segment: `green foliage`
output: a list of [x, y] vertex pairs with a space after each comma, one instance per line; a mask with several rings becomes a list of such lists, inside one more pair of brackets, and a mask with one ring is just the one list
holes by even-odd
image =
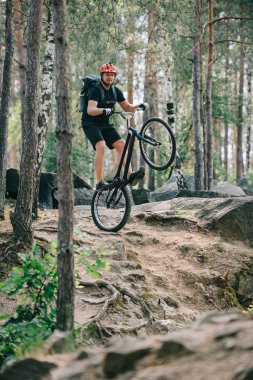
[[39, 247], [35, 246], [31, 254], [19, 254], [22, 266], [12, 268], [7, 280], [0, 284], [0, 291], [10, 296], [15, 295], [18, 299], [18, 304], [15, 315], [1, 315], [1, 320], [8, 319], [0, 328], [0, 365], [17, 356], [23, 355], [25, 352], [30, 351], [41, 344], [55, 329], [56, 313], [55, 302], [56, 304], [57, 278], [55, 259], [55, 244], [51, 244], [50, 252], [45, 254], [42, 259]]
[[[49, 337], [56, 327], [56, 305], [57, 287], [58, 283], [56, 265], [56, 253], [57, 247], [55, 242], [51, 242], [50, 251], [42, 255], [38, 246], [34, 247], [31, 253], [22, 253], [18, 254], [21, 261], [21, 265], [13, 268], [8, 277], [4, 282], [0, 283], [0, 291], [9, 296], [14, 296], [18, 298], [18, 304], [14, 314], [10, 314], [0, 315], [0, 366], [10, 360], [34, 349], [42, 344], [47, 337]], [[79, 258], [78, 263], [85, 266], [88, 273], [95, 277], [100, 277], [100, 271], [109, 270], [110, 266], [103, 257], [106, 255], [104, 246], [100, 246], [96, 252], [82, 247], [76, 247], [75, 252], [79, 253]]]
[[100, 272], [102, 271], [106, 271], [110, 269], [110, 264], [103, 258], [106, 254], [105, 252], [105, 248], [102, 246], [100, 246], [97, 251], [96, 254], [90, 249], [89, 248], [83, 249], [83, 247], [76, 248], [76, 252], [80, 253], [79, 254], [79, 258], [77, 261], [78, 264], [84, 265], [88, 273], [92, 275], [93, 277], [97, 278], [101, 276]]

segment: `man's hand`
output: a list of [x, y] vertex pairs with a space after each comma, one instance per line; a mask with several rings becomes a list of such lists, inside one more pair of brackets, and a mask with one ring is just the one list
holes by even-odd
[[103, 110], [103, 114], [109, 116], [113, 113], [113, 110], [110, 108], [106, 108], [104, 109]]
[[139, 106], [139, 108], [143, 110], [143, 111], [149, 108], [149, 104], [147, 103], [141, 103]]

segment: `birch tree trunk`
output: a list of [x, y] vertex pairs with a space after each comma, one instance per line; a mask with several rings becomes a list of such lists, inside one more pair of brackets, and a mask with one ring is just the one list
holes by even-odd
[[213, 53], [213, 0], [208, 0], [208, 62], [206, 84], [206, 128], [207, 132], [206, 136], [207, 138], [206, 144], [207, 143], [206, 149], [207, 169], [207, 190], [212, 190], [213, 168], [213, 135], [212, 112], [212, 75]]
[[[240, 54], [239, 83], [239, 102], [238, 106], [237, 127], [237, 139], [236, 160], [236, 180], [238, 183], [241, 179], [243, 175], [243, 151], [242, 147], [243, 131], [243, 100], [244, 78], [244, 62], [245, 60], [244, 47], [242, 42], [240, 45]], [[241, 42], [242, 40], [242, 34], [241, 36]]]
[[55, 54], [54, 37], [54, 26], [51, 8], [51, 0], [48, 5], [48, 23], [46, 41], [46, 47], [44, 57], [44, 63], [42, 71], [41, 99], [41, 101], [38, 118], [38, 144], [36, 166], [35, 184], [34, 197], [34, 214], [37, 219], [38, 207], [39, 187], [40, 181], [41, 167], [43, 159], [49, 120], [51, 114], [52, 102], [53, 69], [54, 69]]
[[6, 10], [5, 33], [5, 55], [3, 73], [3, 79], [1, 93], [0, 118], [0, 219], [4, 219], [4, 207], [6, 187], [6, 179], [7, 157], [7, 142], [8, 130], [9, 108], [10, 97], [12, 78], [12, 70], [13, 62], [14, 46], [13, 25], [14, 7], [13, 0], [6, 0]]
[[27, 70], [26, 77], [25, 100], [24, 127], [22, 142], [22, 153], [20, 167], [20, 177], [18, 195], [14, 214], [10, 215], [15, 239], [20, 241], [29, 248], [33, 244], [32, 221], [32, 210], [34, 195], [34, 181], [36, 169], [37, 133], [38, 105], [39, 81], [39, 74], [40, 64], [39, 60], [41, 33], [42, 17], [42, 6], [43, 0], [31, 1], [28, 25], [27, 60], [26, 64]]
[[246, 144], [246, 175], [248, 175], [250, 170], [250, 163], [251, 143], [251, 133], [252, 113], [252, 87], [251, 83], [252, 79], [252, 61], [250, 55], [248, 58], [247, 79], [247, 91], [248, 95], [247, 104], [247, 110], [246, 108], [247, 114], [247, 123]]
[[196, 190], [203, 190], [203, 159], [201, 145], [201, 137], [200, 114], [200, 94], [199, 89], [200, 67], [200, 5], [199, 0], [195, 0], [195, 33], [193, 43], [194, 43], [193, 56], [193, 113], [194, 135], [194, 142], [195, 164], [195, 186]]
[[58, 232], [58, 255], [57, 259], [58, 275], [57, 314], [57, 328], [64, 331], [73, 329], [74, 317], [74, 269], [73, 246], [73, 190], [71, 161], [72, 139], [70, 116], [69, 72], [68, 67], [68, 51], [66, 25], [66, 5], [65, 0], [53, 0], [54, 10], [55, 36], [56, 62], [56, 89], [57, 111], [57, 125], [56, 129], [57, 143], [57, 162], [58, 184], [58, 207], [59, 211]]

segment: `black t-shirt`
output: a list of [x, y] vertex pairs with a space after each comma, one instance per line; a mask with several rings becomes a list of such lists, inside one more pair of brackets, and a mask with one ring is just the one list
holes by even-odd
[[[109, 116], [103, 114], [96, 116], [91, 116], [87, 114], [87, 108], [89, 99], [98, 102], [97, 108], [113, 108], [116, 100], [119, 103], [125, 100], [125, 98], [121, 90], [115, 86], [114, 87], [116, 92], [117, 98], [113, 95], [113, 91], [111, 86], [109, 90], [105, 90], [103, 86], [100, 84], [97, 86], [93, 86], [93, 87], [89, 89], [88, 98], [87, 105], [86, 103], [85, 110], [82, 116], [82, 126], [97, 125], [109, 125]], [[102, 99], [101, 90], [97, 87], [100, 86], [104, 94], [104, 96]]]

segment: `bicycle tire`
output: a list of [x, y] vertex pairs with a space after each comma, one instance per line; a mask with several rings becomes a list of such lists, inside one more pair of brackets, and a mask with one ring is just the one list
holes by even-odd
[[169, 125], [163, 120], [159, 118], [149, 118], [143, 125], [140, 132], [141, 136], [152, 141], [159, 141], [159, 145], [155, 146], [141, 140], [139, 141], [141, 154], [145, 162], [152, 168], [156, 170], [162, 170], [166, 169], [171, 166], [175, 158], [176, 154], [176, 140], [173, 132]]
[[[104, 231], [111, 232], [117, 232], [123, 228], [127, 222], [131, 212], [131, 200], [130, 196], [129, 191], [125, 186], [121, 186], [103, 190], [99, 192], [95, 192], [92, 199], [91, 208], [92, 217], [95, 224], [98, 228]], [[122, 196], [118, 201], [118, 197]], [[107, 203], [109, 199], [111, 202]]]

